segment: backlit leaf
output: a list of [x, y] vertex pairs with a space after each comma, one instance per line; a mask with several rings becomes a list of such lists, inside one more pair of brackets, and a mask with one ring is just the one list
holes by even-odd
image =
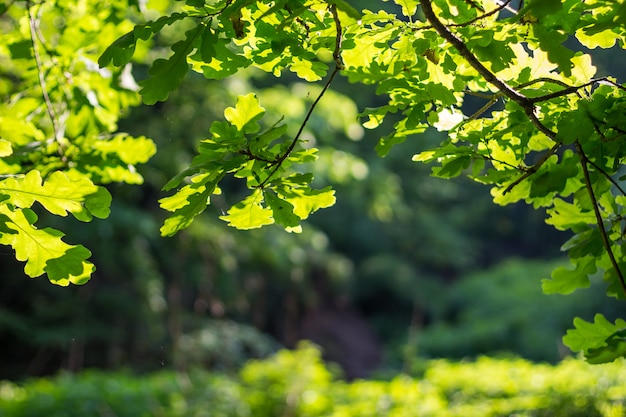
[[91, 199], [89, 204], [95, 209], [99, 217], [105, 217], [109, 214], [107, 204], [111, 202], [107, 191], [99, 191], [99, 187], [95, 186], [87, 177], [76, 173], [71, 176], [59, 171], [53, 172], [44, 182], [39, 171], [34, 170], [21, 177], [8, 178], [0, 182], [0, 193], [7, 195], [11, 198], [14, 205], [21, 208], [29, 208], [36, 202], [40, 203], [46, 210], [55, 215], [66, 216], [69, 211], [81, 220], [90, 219], [89, 215], [85, 216], [84, 210], [89, 209], [86, 203], [89, 195], [95, 195]]
[[55, 284], [65, 286], [71, 282], [77, 284], [86, 282], [89, 278], [94, 269], [93, 265], [85, 260], [92, 254], [81, 246], [72, 246], [62, 241], [63, 233], [50, 228], [40, 229], [35, 228], [32, 223], [36, 220], [36, 215], [29, 209], [10, 210], [6, 205], [0, 205], [0, 213], [11, 221], [5, 225], [14, 232], [7, 234], [0, 233], [0, 244], [9, 245], [14, 248], [16, 260], [25, 262], [24, 272], [31, 277], [39, 277], [50, 270], [49, 279]]
[[274, 224], [273, 211], [262, 206], [263, 196], [261, 190], [257, 189], [248, 197], [235, 205], [228, 210], [228, 214], [219, 217], [228, 222], [228, 225], [238, 229], [245, 230], [259, 228], [265, 225]]
[[243, 96], [239, 96], [235, 107], [226, 108], [224, 112], [225, 118], [232, 124], [237, 127], [238, 131], [248, 133], [253, 133], [259, 131], [259, 125], [255, 122], [262, 117], [265, 112], [265, 109], [261, 107], [255, 94], [251, 93]]
[[542, 289], [545, 294], [569, 294], [580, 288], [588, 288], [590, 285], [589, 276], [597, 271], [594, 257], [589, 256], [584, 258], [579, 258], [574, 261], [575, 269], [571, 270], [563, 267], [556, 268], [552, 273], [551, 279], [546, 279], [542, 280]]
[[282, 199], [271, 191], [266, 191], [264, 194], [265, 200], [272, 211], [275, 222], [285, 227], [295, 227], [299, 225], [301, 220], [298, 216], [294, 214], [294, 206], [290, 203]]
[[166, 100], [170, 92], [174, 91], [180, 84], [187, 73], [190, 66], [187, 61], [187, 56], [192, 52], [194, 43], [197, 37], [201, 35], [205, 28], [201, 24], [196, 27], [186, 32], [186, 36], [184, 40], [179, 41], [172, 45], [173, 56], [167, 59], [158, 59], [154, 61], [149, 71], [149, 78], [138, 82], [141, 87], [140, 93], [145, 104], [153, 104], [157, 102]]

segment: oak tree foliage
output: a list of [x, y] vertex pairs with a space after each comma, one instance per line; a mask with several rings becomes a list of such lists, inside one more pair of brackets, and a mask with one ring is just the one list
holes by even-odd
[[[1, 4], [0, 81], [0, 243], [11, 246], [31, 278], [46, 274], [51, 281], [61, 285], [86, 282], [94, 269], [88, 248], [65, 242], [61, 231], [38, 227], [35, 206], [58, 216], [71, 215], [81, 221], [107, 217], [111, 197], [103, 186], [111, 182], [141, 183], [135, 165], [146, 162], [156, 149], [149, 139], [117, 132], [117, 120], [129, 106], [167, 100], [190, 70], [219, 81], [251, 66], [279, 77], [289, 71], [304, 81], [323, 85], [294, 136], [289, 136], [285, 122], [268, 118], [254, 91], [241, 96], [224, 111], [224, 119], [213, 122], [189, 167], [165, 184], [160, 206], [169, 213], [160, 231], [168, 237], [189, 226], [222, 190], [222, 181], [232, 177], [244, 180], [249, 193], [221, 216], [233, 228], [252, 229], [275, 223], [294, 233], [300, 231], [302, 219], [336, 202], [332, 188], [316, 189], [308, 166], [315, 163], [317, 151], [301, 135], [314, 109], [339, 75], [356, 84], [374, 85], [386, 104], [361, 110], [364, 128], [378, 129], [387, 117], [394, 115], [393, 129], [381, 133], [376, 149], [383, 158], [393, 146], [433, 128], [447, 133], [446, 140], [412, 158], [433, 165], [432, 174], [445, 179], [464, 175], [490, 187], [494, 202], [501, 205], [523, 201], [547, 213], [546, 222], [573, 235], [563, 246], [572, 262], [571, 269], [557, 268], [543, 283], [543, 292], [566, 294], [589, 286], [589, 276], [602, 273], [611, 297], [626, 299], [625, 204], [622, 163], [626, 154], [626, 87], [611, 76], [598, 77], [587, 48], [623, 48], [626, 35], [625, 0], [394, 0], [397, 12], [356, 9], [345, 0], [190, 0], [173, 2], [164, 14], [145, 18], [144, 4], [119, 1], [57, 0], [44, 2], [16, 1]], [[573, 350], [582, 351], [591, 363], [606, 362], [626, 354], [626, 321], [611, 323], [599, 314], [591, 324], [578, 318], [563, 340]], [[147, 77], [135, 83], [130, 71], [133, 61], [146, 61], [150, 42], [168, 27], [176, 27], [180, 36], [170, 46], [169, 53], [152, 60]], [[483, 102], [479, 111], [470, 111], [469, 99]]]

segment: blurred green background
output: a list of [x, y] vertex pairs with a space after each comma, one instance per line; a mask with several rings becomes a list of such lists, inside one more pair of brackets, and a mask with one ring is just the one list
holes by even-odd
[[[429, 168], [411, 161], [411, 156], [443, 137], [433, 130], [395, 147], [387, 157], [379, 158], [373, 148], [393, 122], [392, 116], [376, 132], [362, 129], [358, 115], [365, 107], [385, 103], [370, 89], [338, 79], [316, 109], [303, 136], [320, 149], [320, 159], [314, 168], [318, 186], [332, 185], [337, 191], [338, 204], [311, 217], [301, 234], [289, 234], [277, 227], [242, 232], [228, 227], [217, 218], [232, 202], [218, 199], [190, 228], [172, 238], [161, 238], [158, 230], [166, 214], [157, 207], [162, 185], [189, 164], [198, 142], [207, 136], [211, 122], [222, 119], [223, 108], [234, 105], [237, 95], [255, 91], [271, 120], [283, 117], [295, 132], [321, 86], [305, 84], [287, 74], [279, 81], [252, 69], [218, 83], [191, 74], [166, 103], [135, 108], [122, 123], [121, 130], [155, 139], [159, 153], [140, 170], [146, 181], [142, 186], [109, 185], [114, 200], [110, 219], [86, 223], [42, 215], [42, 226], [63, 223], [70, 242], [81, 242], [91, 249], [97, 270], [91, 281], [81, 287], [57, 288], [44, 279], [26, 279], [9, 248], [0, 247], [0, 380], [54, 374], [61, 370], [78, 371], [88, 368], [129, 369], [136, 371], [207, 369], [235, 372], [250, 359], [266, 357], [281, 347], [294, 348], [301, 339], [312, 340], [321, 347], [325, 359], [336, 364], [347, 379], [386, 375], [401, 371], [419, 373], [424, 360], [432, 358], [468, 359], [481, 355], [516, 355], [536, 361], [556, 362], [570, 354], [559, 341], [575, 315], [589, 320], [595, 312], [616, 317], [621, 307], [606, 299], [600, 278], [587, 290], [567, 297], [542, 295], [540, 281], [565, 262], [558, 248], [568, 237], [543, 224], [543, 213], [520, 204], [501, 208], [492, 204], [488, 189], [465, 179], [450, 181], [429, 177]], [[616, 68], [615, 56], [606, 51], [593, 57], [600, 70]], [[226, 195], [236, 195], [243, 185], [233, 179]], [[358, 7], [379, 7], [378, 1], [361, 2]], [[135, 72], [139, 79], [147, 69], [137, 65]], [[167, 31], [161, 41], [168, 45]]]

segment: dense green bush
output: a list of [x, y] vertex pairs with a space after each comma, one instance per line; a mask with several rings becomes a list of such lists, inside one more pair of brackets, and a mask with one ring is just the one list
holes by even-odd
[[88, 372], [78, 375], [63, 374], [54, 378], [32, 380], [22, 383], [3, 382], [0, 386], [0, 417], [88, 417], [92, 416], [139, 417], [215, 417], [271, 416], [276, 417], [380, 417], [501, 417], [615, 417], [624, 415], [626, 400], [626, 369], [623, 362], [593, 366], [571, 358], [557, 365], [537, 364], [521, 359], [505, 359], [481, 358], [474, 362], [430, 361], [422, 378], [416, 380], [402, 374], [388, 381], [362, 380], [347, 382], [337, 379], [322, 362], [320, 352], [312, 345], [303, 345], [296, 351], [281, 351], [269, 359], [252, 361], [242, 369], [239, 378], [202, 371], [181, 374], [165, 371], [136, 377], [125, 373]]
[[98, 416], [133, 417], [241, 417], [251, 415], [241, 397], [240, 388], [236, 381], [222, 374], [209, 374], [205, 372], [193, 372], [183, 375], [168, 371], [159, 372], [144, 376], [134, 376], [121, 372], [111, 372], [89, 371], [78, 375], [62, 374], [54, 378], [33, 379], [23, 384], [16, 384], [5, 382], [0, 385], [0, 417], [83, 417]]

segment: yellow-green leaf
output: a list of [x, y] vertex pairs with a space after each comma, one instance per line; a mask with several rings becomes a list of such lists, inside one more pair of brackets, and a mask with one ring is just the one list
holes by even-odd
[[245, 199], [232, 207], [228, 210], [228, 214], [220, 217], [223, 220], [227, 221], [228, 225], [238, 229], [245, 230], [259, 228], [265, 225], [274, 224], [273, 213], [271, 209], [263, 207], [260, 202], [263, 201], [262, 191], [256, 189], [255, 192]]
[[255, 122], [265, 114], [265, 109], [261, 107], [255, 94], [251, 93], [250, 94], [239, 96], [235, 107], [228, 107], [224, 112], [225, 118], [232, 124], [237, 127], [238, 131], [248, 133], [253, 133], [258, 131], [260, 126]]

